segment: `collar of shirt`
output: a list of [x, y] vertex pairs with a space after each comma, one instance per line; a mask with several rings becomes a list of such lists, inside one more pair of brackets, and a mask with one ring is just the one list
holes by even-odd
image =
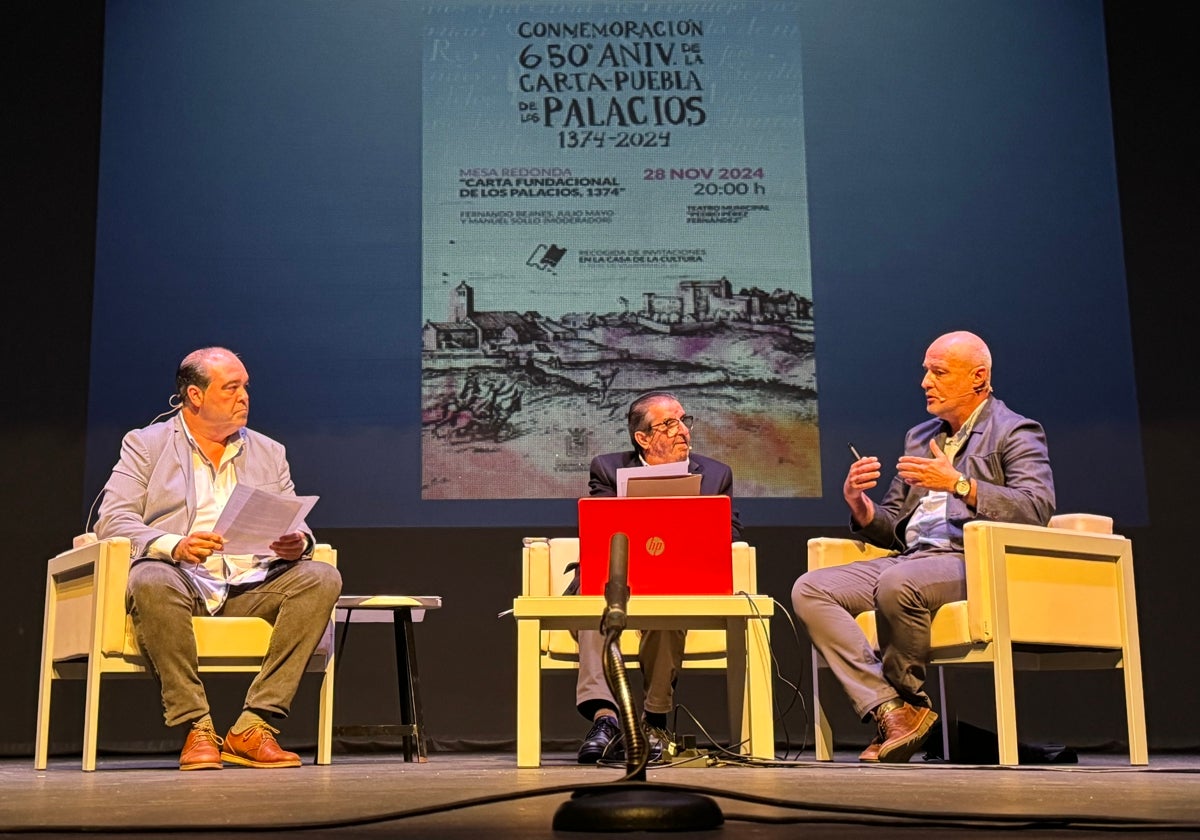
[[965, 445], [984, 407], [988, 402], [990, 398], [980, 403], [969, 416], [957, 433], [947, 438], [942, 448], [947, 457], [953, 462], [960, 449]]
[[[243, 429], [227, 442], [219, 464], [213, 466], [203, 454], [187, 426], [183, 424], [192, 456], [193, 481], [196, 509], [191, 531], [209, 531], [213, 529], [237, 483], [235, 460], [243, 451], [247, 439]], [[224, 605], [230, 584], [254, 582], [264, 580], [269, 559], [248, 555], [230, 555], [215, 552], [202, 563], [187, 568], [210, 614], [216, 614]]]
[[[640, 463], [644, 466], [651, 466], [645, 460], [642, 454], [639, 452], [638, 456]], [[684, 462], [688, 464], [688, 470], [690, 473], [690, 456], [687, 460], [686, 458]]]

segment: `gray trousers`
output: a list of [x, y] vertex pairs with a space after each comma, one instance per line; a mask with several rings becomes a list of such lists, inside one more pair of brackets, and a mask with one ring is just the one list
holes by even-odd
[[[667, 714], [673, 710], [674, 684], [682, 667], [686, 630], [641, 631], [639, 642], [639, 663], [643, 674], [644, 694], [643, 709], [648, 712]], [[577, 707], [588, 701], [600, 700], [607, 702], [618, 708], [605, 678], [603, 668], [604, 634], [596, 630], [578, 631], [579, 655], [579, 668], [576, 691]]]
[[[220, 615], [234, 617], [261, 617], [273, 625], [271, 640], [260, 670], [248, 689], [243, 708], [286, 718], [307, 663], [326, 630], [342, 585], [339, 570], [328, 564], [314, 561], [278, 562], [273, 565], [265, 581], [243, 587], [232, 587]], [[191, 722], [211, 712], [199, 674], [196, 642], [191, 617], [208, 613], [189, 583], [186, 573], [171, 563], [155, 560], [141, 560], [130, 568], [127, 590], [127, 604], [138, 641], [160, 686], [166, 725], [170, 726]]]
[[[856, 713], [864, 720], [881, 703], [899, 698], [915, 705], [930, 705], [924, 688], [930, 643], [931, 614], [942, 604], [966, 598], [965, 572], [961, 553], [913, 553], [857, 562], [808, 572], [797, 579], [792, 591], [793, 608], [811, 639], [846, 692]], [[875, 609], [881, 652], [874, 651], [853, 619], [858, 613]]]

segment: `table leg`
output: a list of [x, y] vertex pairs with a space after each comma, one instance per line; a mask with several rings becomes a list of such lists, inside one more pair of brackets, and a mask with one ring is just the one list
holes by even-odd
[[540, 621], [533, 619], [517, 619], [517, 767], [522, 768], [537, 768], [540, 764], [541, 731], [540, 721]]
[[729, 618], [726, 622], [726, 683], [730, 749], [743, 754], [750, 754], [751, 709], [749, 702], [751, 695], [748, 686], [746, 635], [746, 620], [737, 618]]
[[410, 607], [395, 609], [393, 623], [398, 684], [402, 724], [412, 727], [412, 734], [403, 736], [405, 761], [413, 761], [414, 751], [418, 762], [427, 762], [426, 742], [422, 709], [420, 701], [419, 675]]
[[772, 663], [769, 640], [769, 622], [764, 618], [754, 618], [745, 622], [746, 645], [748, 649], [747, 658], [746, 700], [749, 716], [749, 753], [757, 758], [771, 760], [775, 759], [774, 726], [774, 709], [772, 693]]

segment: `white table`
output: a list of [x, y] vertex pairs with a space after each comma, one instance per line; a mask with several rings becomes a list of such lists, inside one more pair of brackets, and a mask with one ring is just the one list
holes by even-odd
[[[727, 685], [731, 734], [740, 732], [743, 752], [763, 759], [774, 759], [772, 668], [769, 644], [769, 620], [775, 605], [768, 595], [676, 596], [635, 596], [629, 597], [627, 629], [723, 629], [727, 637]], [[541, 754], [540, 696], [541, 680], [541, 632], [547, 630], [595, 629], [606, 604], [602, 596], [520, 596], [514, 599], [513, 615], [517, 623], [517, 765], [522, 768], [539, 767]]]

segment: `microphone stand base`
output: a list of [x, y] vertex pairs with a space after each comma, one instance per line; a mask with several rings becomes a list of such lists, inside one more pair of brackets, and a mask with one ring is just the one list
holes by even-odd
[[649, 788], [633, 784], [626, 786], [609, 786], [597, 791], [578, 791], [557, 809], [551, 827], [557, 831], [615, 832], [622, 831], [698, 831], [716, 829], [724, 823], [723, 813], [713, 799], [698, 794]]

